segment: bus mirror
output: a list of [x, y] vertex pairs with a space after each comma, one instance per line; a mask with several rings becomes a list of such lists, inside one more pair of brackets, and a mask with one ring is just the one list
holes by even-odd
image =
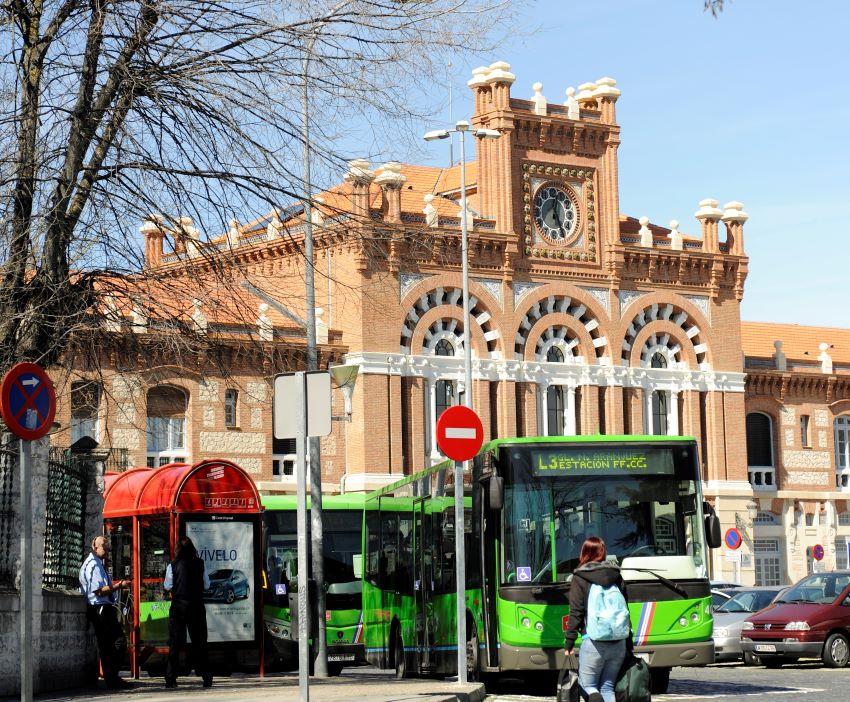
[[704, 521], [704, 527], [707, 544], [709, 548], [718, 548], [722, 545], [720, 521], [711, 505], [707, 502], [703, 502], [703, 509], [705, 514]]
[[489, 481], [488, 492], [488, 499], [489, 509], [492, 511], [498, 511], [503, 508], [504, 490], [504, 479], [499, 476], [492, 476]]

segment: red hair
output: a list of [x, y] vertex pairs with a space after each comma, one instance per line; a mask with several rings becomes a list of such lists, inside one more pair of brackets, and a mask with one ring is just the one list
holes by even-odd
[[600, 562], [605, 560], [607, 553], [606, 547], [603, 540], [595, 536], [591, 536], [584, 541], [581, 548], [580, 557], [578, 566], [580, 567], [589, 562]]

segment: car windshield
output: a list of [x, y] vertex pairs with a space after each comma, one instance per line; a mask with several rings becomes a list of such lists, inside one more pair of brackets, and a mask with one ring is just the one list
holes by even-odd
[[787, 603], [831, 603], [850, 583], [850, 573], [822, 573], [810, 575], [788, 590], [779, 601]]
[[743, 590], [735, 594], [728, 600], [718, 607], [717, 612], [733, 613], [736, 612], [755, 612], [760, 610], [768, 605], [779, 591], [780, 590]]
[[210, 579], [225, 579], [230, 577], [233, 571], [229, 569], [223, 569], [215, 571], [210, 575]]

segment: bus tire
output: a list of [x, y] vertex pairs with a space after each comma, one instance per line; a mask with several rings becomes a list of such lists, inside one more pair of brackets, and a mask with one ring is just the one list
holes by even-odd
[[340, 676], [344, 666], [342, 663], [334, 662], [330, 662], [327, 664], [328, 676], [331, 677], [336, 677]]
[[402, 679], [407, 677], [407, 672], [406, 659], [400, 627], [396, 627], [393, 647], [394, 653], [394, 659], [395, 677], [398, 679]]
[[473, 623], [466, 645], [467, 673], [467, 681], [472, 682], [479, 682], [479, 641], [476, 629]]
[[668, 691], [671, 668], [667, 667], [650, 669], [651, 683], [651, 694], [664, 694]]

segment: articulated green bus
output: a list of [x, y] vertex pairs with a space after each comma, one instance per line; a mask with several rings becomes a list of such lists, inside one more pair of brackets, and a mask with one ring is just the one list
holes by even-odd
[[[365, 663], [361, 588], [363, 495], [348, 494], [323, 497], [323, 541], [326, 596], [326, 628], [329, 674], [338, 675], [343, 667]], [[294, 615], [297, 611], [297, 527], [296, 520], [297, 500], [294, 495], [262, 496], [264, 508], [264, 617], [266, 660], [269, 666], [293, 669], [298, 667], [298, 631]]]
[[[719, 546], [719, 522], [702, 498], [696, 444], [692, 438], [647, 436], [576, 436], [497, 439], [485, 445], [464, 477], [467, 629], [466, 651], [470, 678], [511, 671], [555, 671], [562, 665], [570, 583], [584, 538], [595, 534], [606, 541], [609, 557], [618, 559], [627, 582], [636, 652], [650, 663], [655, 690], [665, 690], [672, 665], [702, 665], [713, 661], [712, 623], [706, 548]], [[453, 462], [445, 462], [367, 495], [365, 506], [363, 593], [367, 659], [378, 666], [395, 668], [397, 674], [457, 674], [457, 649]]]

